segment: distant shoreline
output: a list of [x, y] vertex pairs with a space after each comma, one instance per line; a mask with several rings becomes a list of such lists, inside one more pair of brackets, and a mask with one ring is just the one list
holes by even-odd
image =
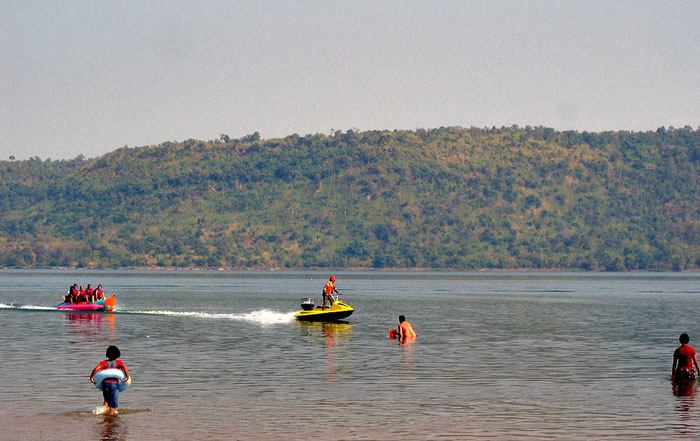
[[700, 194], [700, 131], [689, 127], [640, 132], [614, 131], [596, 133], [513, 126], [497, 128], [440, 127], [435, 129], [355, 131], [266, 139], [255, 136], [240, 139], [190, 140], [136, 148], [123, 148], [95, 159], [1, 162], [0, 266], [15, 268], [109, 268], [205, 270], [230, 269], [261, 270], [335, 268], [369, 271], [508, 271], [518, 272], [687, 270], [700, 268], [700, 204], [696, 195]]
[[489, 268], [475, 269], [445, 268], [387, 268], [353, 267], [334, 268], [326, 267], [306, 267], [296, 268], [232, 267], [228, 268], [220, 267], [169, 267], [148, 266], [144, 267], [95, 268], [75, 267], [0, 267], [0, 271], [15, 270], [97, 271], [156, 271], [209, 272], [281, 272], [285, 271], [300, 272], [304, 271], [313, 272], [366, 272], [389, 273], [422, 273], [429, 272], [446, 273], [450, 272], [481, 273], [550, 273], [611, 274], [662, 273], [698, 273], [700, 270], [694, 268], [680, 271], [666, 270], [654, 270], [600, 271], [576, 269], [561, 269], [555, 268], [544, 269], [540, 268], [494, 269]]

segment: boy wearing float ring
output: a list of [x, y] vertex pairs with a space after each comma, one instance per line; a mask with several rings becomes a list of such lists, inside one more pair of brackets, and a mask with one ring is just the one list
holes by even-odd
[[[93, 370], [90, 376], [90, 381], [95, 385], [95, 375], [99, 372], [106, 369], [120, 369], [124, 374], [124, 378], [120, 381], [126, 384], [129, 380], [129, 371], [126, 365], [121, 361], [117, 359], [121, 356], [119, 348], [115, 346], [109, 346], [106, 351], [107, 360], [100, 362]], [[101, 384], [104, 400], [103, 406], [107, 408], [107, 413], [111, 415], [118, 415], [118, 406], [119, 386], [120, 380], [116, 378], [105, 378]]]

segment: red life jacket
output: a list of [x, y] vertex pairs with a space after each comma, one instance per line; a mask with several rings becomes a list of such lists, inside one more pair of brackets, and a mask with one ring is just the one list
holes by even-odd
[[324, 286], [324, 290], [326, 295], [330, 295], [335, 289], [334, 283], [330, 281], [327, 281]]
[[[117, 364], [117, 360], [106, 360], [105, 366], [103, 370], [106, 369], [119, 369], [123, 371]], [[106, 378], [102, 381], [105, 382], [114, 382], [118, 383], [120, 381], [116, 378]]]

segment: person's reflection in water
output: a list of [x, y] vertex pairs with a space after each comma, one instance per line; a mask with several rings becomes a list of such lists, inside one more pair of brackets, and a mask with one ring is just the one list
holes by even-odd
[[71, 313], [63, 314], [68, 323], [71, 333], [87, 338], [91, 341], [96, 342], [102, 341], [105, 335], [105, 331], [109, 333], [109, 338], [116, 339], [116, 315], [111, 313], [81, 313]]
[[[343, 354], [347, 352], [342, 342], [352, 338], [352, 324], [344, 321], [330, 322], [311, 322], [297, 321], [297, 325], [304, 335], [313, 337], [314, 342], [321, 343], [325, 346], [325, 350], [323, 354], [325, 358], [327, 369], [327, 378], [329, 382], [335, 379], [338, 369], [336, 369], [336, 355], [340, 356], [342, 362]], [[344, 366], [339, 362], [341, 372]]]
[[678, 433], [685, 436], [698, 434], [699, 427], [696, 422], [695, 401], [695, 393], [697, 386], [697, 382], [693, 381], [672, 381], [672, 389], [673, 393], [677, 398], [675, 406], [675, 410], [678, 414], [680, 419], [680, 424], [678, 427]]
[[672, 386], [673, 390], [673, 394], [678, 397], [692, 397], [694, 396], [697, 385], [696, 381], [689, 382], [691, 381], [681, 381], [683, 382], [674, 381]]
[[327, 323], [322, 323], [322, 332], [325, 337], [326, 356], [327, 374], [327, 378], [329, 382], [333, 382], [335, 378], [334, 355], [334, 347], [335, 345], [332, 327]]
[[335, 366], [335, 354], [338, 349], [338, 344], [343, 340], [351, 336], [352, 325], [346, 322], [323, 322], [321, 325], [321, 331], [325, 338], [327, 374], [327, 378], [329, 382], [334, 381], [337, 373]]
[[127, 441], [127, 430], [125, 426], [121, 424], [119, 416], [113, 415], [105, 415], [103, 421], [101, 425], [101, 441]]
[[400, 346], [402, 350], [401, 359], [400, 363], [402, 369], [411, 369], [413, 366], [413, 355], [412, 355], [414, 347], [413, 342], [417, 339], [414, 337], [408, 337], [400, 340]]
[[106, 326], [109, 331], [111, 339], [114, 340], [116, 339], [116, 314], [112, 313], [108, 313], [110, 314], [107, 314], [106, 322]]

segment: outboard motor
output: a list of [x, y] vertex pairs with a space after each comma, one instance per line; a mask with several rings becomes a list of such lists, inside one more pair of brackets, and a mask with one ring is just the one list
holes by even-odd
[[301, 308], [306, 311], [315, 309], [314, 299], [312, 298], [302, 298], [301, 301]]

